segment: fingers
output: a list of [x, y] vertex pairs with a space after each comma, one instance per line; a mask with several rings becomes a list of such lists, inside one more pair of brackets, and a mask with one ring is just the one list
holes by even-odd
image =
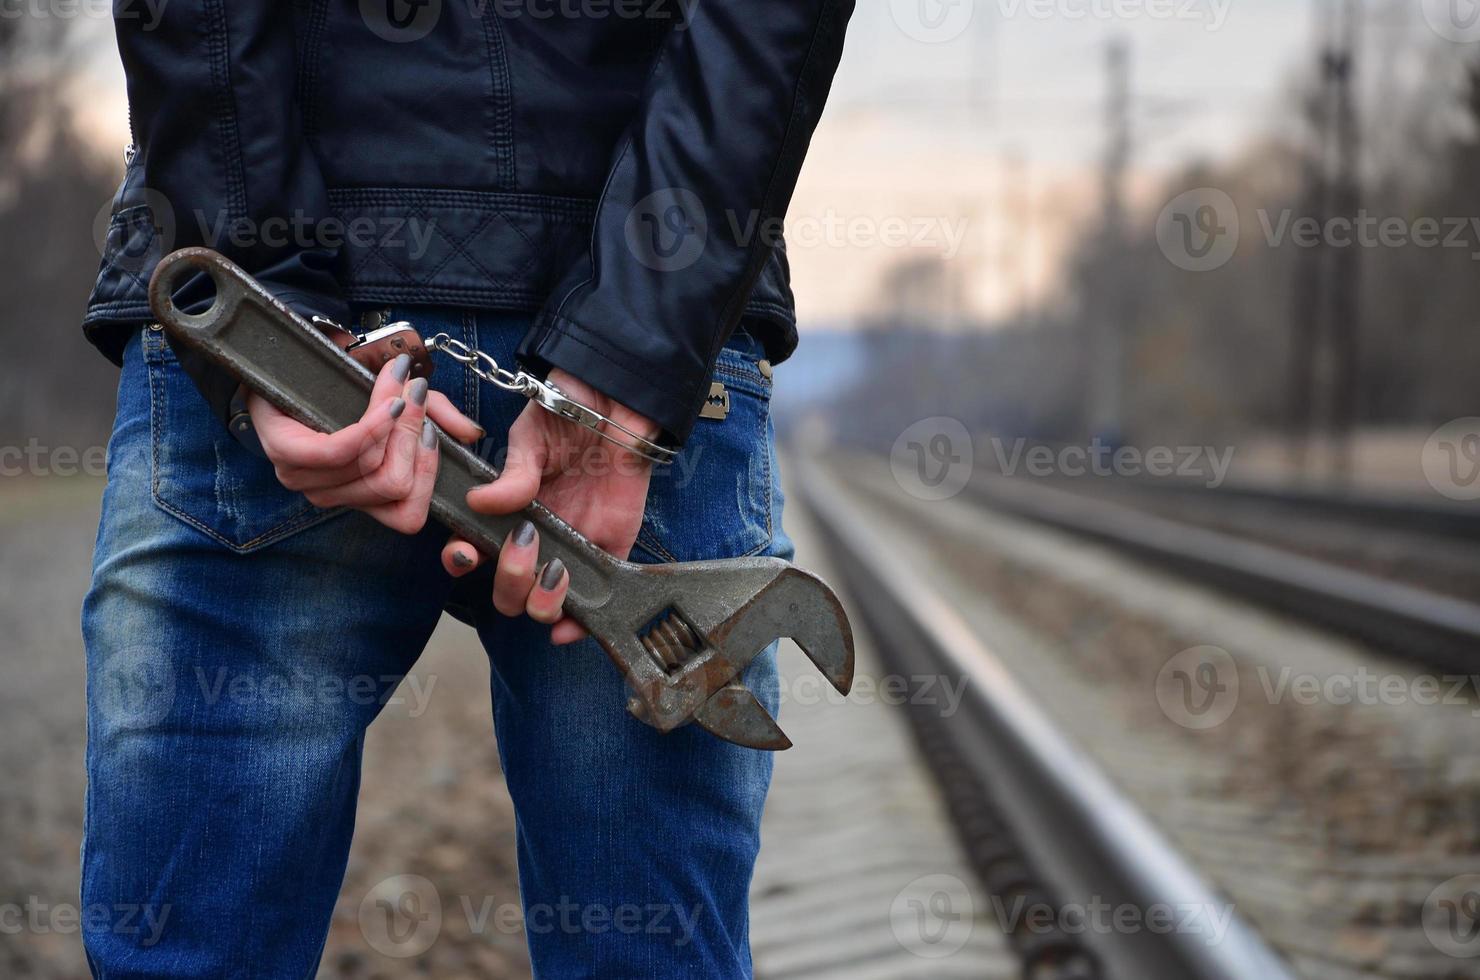
[[[384, 458], [387, 439], [383, 436], [374, 440], [354, 462], [343, 466], [328, 468], [303, 467], [284, 464], [275, 465], [275, 472], [278, 479], [287, 489], [304, 492], [341, 486], [364, 478], [378, 469]], [[405, 400], [396, 396], [388, 405], [389, 418], [393, 420], [399, 417], [405, 408]], [[384, 435], [390, 435], [388, 424]]]
[[349, 466], [367, 451], [373, 452], [377, 443], [383, 441], [395, 422], [399, 399], [388, 400], [371, 409], [358, 421], [332, 434], [319, 433], [289, 417], [253, 393], [248, 400], [248, 408], [264, 451], [276, 465], [289, 468], [323, 469]]
[[473, 443], [485, 437], [486, 433], [483, 428], [458, 410], [444, 394], [434, 391], [430, 393], [427, 405], [427, 415], [445, 432], [455, 440], [461, 443]]
[[470, 490], [466, 499], [472, 509], [481, 513], [494, 514], [508, 514], [521, 510], [534, 500], [541, 486], [544, 467], [548, 457], [548, 448], [542, 440], [526, 437], [518, 423], [510, 429], [510, 438], [505, 468], [494, 482]]
[[449, 575], [455, 578], [462, 577], [473, 571], [483, 563], [485, 557], [470, 543], [454, 536], [445, 545], [441, 556], [444, 569]]
[[366, 411], [360, 420], [334, 433], [319, 433], [291, 418], [255, 394], [248, 398], [248, 408], [264, 451], [281, 470], [306, 469], [325, 470], [359, 465], [367, 472], [380, 466], [381, 445], [405, 405], [399, 394], [410, 369], [410, 358], [402, 355], [383, 366], [377, 377]]
[[424, 525], [429, 512], [429, 507], [434, 488], [439, 460], [436, 426], [429, 420], [424, 420], [415, 462], [412, 492], [398, 506], [405, 512], [407, 520], [415, 523], [414, 527], [407, 528], [408, 533], [419, 531]]
[[[483, 430], [454, 407], [443, 395], [432, 393], [425, 377], [408, 381], [412, 361], [404, 354], [385, 364], [376, 378], [366, 412], [358, 421], [333, 434], [318, 434], [254, 395], [247, 402], [262, 443], [282, 485], [304, 493], [310, 502], [321, 508], [350, 507], [363, 510], [388, 527], [404, 533], [415, 533], [425, 527], [439, 463], [437, 428], [428, 415], [443, 419], [454, 438], [471, 441], [483, 436]], [[476, 556], [471, 547], [465, 557]]]
[[508, 536], [498, 557], [493, 588], [493, 604], [499, 612], [512, 617], [523, 613], [535, 581], [536, 564], [538, 560], [538, 534], [533, 524], [527, 520], [520, 523]]
[[411, 362], [409, 355], [402, 354], [383, 365], [377, 374], [375, 383], [372, 389], [369, 407], [373, 408], [381, 401], [403, 394], [403, 389], [410, 372]]
[[561, 618], [561, 609], [568, 587], [569, 574], [559, 558], [546, 563], [526, 601], [526, 612], [533, 619], [541, 623], [554, 624]]
[[406, 408], [396, 420], [386, 443], [383, 462], [376, 470], [365, 474], [364, 490], [368, 492], [366, 503], [387, 503], [403, 500], [412, 492], [417, 473], [417, 454], [423, 438], [423, 425], [428, 394], [428, 382], [424, 377], [412, 381], [406, 388]]
[[402, 533], [411, 534], [419, 532], [425, 525], [429, 512], [429, 505], [434, 486], [439, 460], [435, 428], [429, 420], [424, 420], [415, 452], [411, 488], [404, 497], [384, 504], [366, 506], [364, 510], [382, 523]]
[[551, 643], [558, 646], [577, 642], [587, 637], [589, 633], [573, 619], [569, 617], [564, 617], [553, 626], [551, 633]]
[[569, 575], [560, 559], [553, 559], [542, 568], [537, 568], [539, 556], [539, 536], [533, 524], [526, 520], [510, 533], [499, 555], [493, 590], [493, 604], [500, 613], [512, 617], [526, 613], [538, 622], [553, 624], [561, 619], [561, 609], [569, 586]]

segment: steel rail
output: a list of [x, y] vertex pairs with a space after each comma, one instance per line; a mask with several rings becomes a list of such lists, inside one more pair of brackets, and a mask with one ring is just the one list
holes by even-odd
[[898, 559], [842, 485], [814, 462], [794, 460], [802, 495], [828, 542], [843, 560], [838, 563], [867, 621], [901, 669], [959, 676], [967, 681], [963, 706], [948, 722], [966, 757], [978, 771], [1030, 860], [1061, 901], [1089, 908], [1174, 909], [1189, 918], [1169, 933], [1138, 929], [1086, 930], [1084, 938], [1111, 976], [1128, 980], [1282, 980], [1291, 976], [1287, 967], [1233, 911], [1231, 901], [1217, 894], [1089, 758], [1060, 731], [959, 613]]
[[1128, 486], [1139, 492], [1174, 495], [1192, 498], [1238, 500], [1316, 514], [1323, 517], [1382, 528], [1471, 540], [1480, 539], [1480, 508], [1473, 504], [1435, 500], [1399, 498], [1366, 490], [1337, 490], [1309, 486], [1243, 482], [1223, 484], [1214, 488], [1193, 484], [1150, 479], [1126, 481]]
[[1003, 477], [972, 484], [980, 503], [1097, 540], [1179, 570], [1266, 605], [1372, 643], [1392, 653], [1423, 664], [1468, 674], [1480, 661], [1480, 606], [1232, 535], [1145, 513], [1138, 509], [1038, 484], [1020, 486]]

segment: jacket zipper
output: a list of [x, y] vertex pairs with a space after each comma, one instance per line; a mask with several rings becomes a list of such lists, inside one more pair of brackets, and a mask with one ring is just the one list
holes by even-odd
[[134, 108], [131, 99], [127, 99], [127, 118], [130, 143], [124, 148], [124, 156], [126, 167], [132, 165], [137, 155], [137, 148], [138, 142], [136, 130]]

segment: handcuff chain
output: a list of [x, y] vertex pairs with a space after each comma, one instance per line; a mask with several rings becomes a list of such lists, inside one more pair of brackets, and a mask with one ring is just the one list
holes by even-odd
[[536, 380], [524, 372], [512, 372], [500, 366], [493, 356], [482, 350], [474, 348], [444, 332], [424, 340], [427, 349], [442, 351], [468, 367], [480, 378], [505, 390], [527, 395], [529, 390], [529, 382]]
[[[589, 429], [605, 440], [651, 462], [659, 464], [671, 463], [677, 454], [674, 449], [660, 445], [604, 414], [571, 398], [555, 385], [523, 371], [514, 372], [500, 366], [493, 356], [443, 332], [424, 340], [427, 349], [441, 351], [466, 366], [478, 377], [502, 389], [522, 395], [548, 411], [573, 423]], [[616, 439], [607, 428], [616, 429], [631, 440]]]

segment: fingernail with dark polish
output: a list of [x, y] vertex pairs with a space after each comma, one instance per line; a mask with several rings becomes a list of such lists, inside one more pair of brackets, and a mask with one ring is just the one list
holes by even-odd
[[412, 382], [408, 390], [408, 394], [412, 403], [418, 406], [424, 405], [426, 401], [428, 392], [428, 381], [424, 378], [419, 378]]
[[436, 431], [431, 422], [424, 420], [422, 428], [421, 439], [422, 445], [426, 448], [431, 449], [436, 443]]
[[392, 419], [398, 418], [403, 412], [405, 408], [405, 400], [397, 396], [390, 405], [389, 414]]
[[564, 573], [565, 569], [562, 561], [557, 558], [551, 560], [546, 566], [540, 577], [540, 587], [546, 591], [552, 591], [558, 586]]
[[411, 359], [409, 355], [403, 353], [395, 358], [392, 364], [391, 373], [393, 378], [398, 382], [404, 382], [409, 374], [411, 363]]
[[463, 551], [457, 550], [452, 554], [452, 563], [455, 567], [462, 568], [471, 568], [475, 563], [474, 559]]
[[525, 520], [516, 529], [514, 536], [514, 544], [521, 547], [529, 545], [534, 540], [535, 532], [535, 528], [531, 521]]

